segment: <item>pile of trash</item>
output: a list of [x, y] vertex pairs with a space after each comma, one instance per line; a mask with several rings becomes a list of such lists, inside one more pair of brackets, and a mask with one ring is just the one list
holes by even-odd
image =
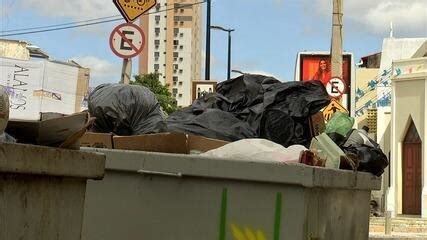
[[98, 87], [89, 95], [89, 114], [96, 119], [93, 126], [93, 132], [108, 133], [123, 136], [170, 132], [190, 134], [215, 139], [234, 142], [217, 149], [207, 152], [205, 156], [252, 158], [262, 151], [264, 160], [288, 162], [297, 162], [315, 166], [371, 172], [380, 177], [389, 161], [377, 144], [362, 130], [353, 130], [354, 119], [343, 113], [337, 112], [328, 123], [325, 131], [314, 135], [309, 120], [330, 103], [330, 98], [323, 84], [318, 81], [305, 81], [281, 82], [275, 78], [259, 75], [246, 74], [235, 78], [219, 83], [215, 93], [207, 94], [194, 101], [192, 105], [182, 109], [168, 116], [164, 115], [156, 98], [150, 90], [142, 86], [115, 84], [106, 84]]
[[[203, 141], [217, 148], [205, 153], [206, 156], [239, 159], [262, 159], [266, 161], [293, 163], [301, 163], [314, 166], [370, 172], [379, 177], [388, 165], [388, 160], [377, 143], [368, 137], [368, 128], [360, 130], [352, 129], [355, 120], [344, 113], [336, 112], [325, 127], [323, 116], [319, 111], [327, 106], [331, 100], [323, 84], [318, 81], [305, 81], [281, 82], [275, 78], [259, 75], [246, 74], [235, 78], [219, 83], [215, 93], [211, 93], [195, 100], [191, 106], [182, 109], [168, 116], [163, 112], [156, 97], [148, 88], [136, 85], [108, 84], [100, 85], [91, 92], [88, 99], [88, 111], [67, 116], [53, 113], [42, 113], [39, 121], [29, 122], [19, 122], [9, 121], [6, 131], [9, 135], [0, 135], [0, 141], [16, 141], [26, 143], [58, 147], [78, 148], [77, 143], [89, 128], [90, 132], [110, 134], [105, 136], [106, 146], [110, 145], [112, 135], [116, 141], [126, 141], [132, 145], [127, 144], [130, 149], [137, 149], [141, 147], [130, 139], [119, 139], [119, 136], [142, 136], [148, 134], [160, 134], [159, 139], [170, 137], [180, 138], [188, 142], [187, 138], [180, 135], [164, 135], [164, 133], [173, 133], [204, 137]], [[320, 117], [321, 128], [313, 126], [313, 119]], [[196, 137], [191, 137], [192, 142], [199, 141]], [[204, 145], [203, 149], [211, 150]]]
[[384, 170], [389, 164], [387, 157], [382, 151], [377, 143], [368, 136], [369, 128], [365, 126], [361, 129], [352, 129], [355, 120], [346, 114], [341, 112], [336, 112], [327, 124], [325, 132], [313, 138], [310, 145], [310, 149], [302, 153], [300, 162], [309, 165], [357, 171], [369, 172], [377, 176], [381, 176], [384, 172]]
[[249, 138], [260, 138], [267, 139], [286, 147], [297, 144], [308, 147], [311, 139], [308, 118], [329, 104], [330, 99], [323, 85], [319, 81], [297, 82], [287, 82], [283, 83], [271, 77], [245, 74], [237, 78], [225, 81], [218, 84], [216, 93], [209, 94], [195, 101], [191, 106], [172, 114], [167, 120], [168, 130], [176, 132], [186, 132], [227, 141], [234, 141]]

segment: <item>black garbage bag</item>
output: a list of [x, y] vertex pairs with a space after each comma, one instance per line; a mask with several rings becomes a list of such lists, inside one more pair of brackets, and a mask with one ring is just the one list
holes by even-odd
[[268, 139], [287, 147], [294, 144], [309, 145], [311, 139], [308, 120], [310, 116], [316, 113], [322, 108], [328, 105], [330, 101], [329, 97], [323, 85], [319, 81], [297, 82], [287, 82], [283, 83], [274, 78], [260, 75], [245, 74], [245, 75], [219, 83], [217, 87], [217, 93], [206, 95], [198, 99], [189, 107], [171, 115], [168, 119], [168, 131], [177, 130], [209, 137], [213, 137], [229, 141], [238, 140], [251, 137], [260, 137]]
[[217, 139], [228, 141], [234, 141], [246, 138], [252, 138], [256, 137], [256, 133], [250, 128], [248, 124], [234, 117], [233, 114], [217, 109], [207, 109], [203, 111], [199, 109], [194, 109], [193, 107], [189, 107], [175, 113], [171, 114], [167, 120], [168, 127], [168, 131], [173, 132], [182, 132]]
[[304, 82], [290, 82], [274, 84], [267, 89], [264, 100], [264, 107], [257, 132], [259, 133], [260, 137], [268, 139], [287, 147], [291, 145], [299, 144], [308, 147], [311, 140], [309, 124], [308, 118], [329, 104], [330, 100], [325, 88], [319, 81], [306, 81]]
[[342, 148], [346, 154], [352, 154], [356, 156], [359, 161], [358, 171], [369, 172], [379, 177], [384, 173], [384, 169], [390, 164], [386, 156], [379, 147], [372, 147], [358, 144], [354, 144], [346, 148]]
[[280, 81], [274, 78], [266, 76], [260, 75], [245, 74], [236, 78], [225, 81], [218, 84], [216, 89], [217, 93], [223, 96], [228, 99], [229, 103], [228, 107], [220, 110], [234, 113], [239, 115], [240, 119], [246, 120], [245, 116], [249, 113], [248, 108], [260, 104], [264, 103], [264, 94], [269, 87], [274, 84], [281, 83]]
[[146, 87], [134, 85], [112, 84], [103, 84], [94, 89], [90, 95], [88, 101], [88, 107], [90, 115], [96, 118], [93, 129], [95, 132], [110, 132], [123, 136], [162, 132], [166, 130], [166, 123], [164, 119], [158, 102], [154, 94]]

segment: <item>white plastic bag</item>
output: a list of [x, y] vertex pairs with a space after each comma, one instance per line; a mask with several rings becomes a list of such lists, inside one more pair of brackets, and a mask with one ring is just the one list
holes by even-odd
[[298, 163], [299, 161], [300, 153], [305, 150], [308, 150], [304, 146], [300, 145], [294, 145], [287, 148], [268, 140], [262, 139], [245, 139], [230, 143], [221, 147], [204, 153], [200, 155], [202, 156], [220, 158], [224, 158], [228, 159], [237, 160], [277, 162]]

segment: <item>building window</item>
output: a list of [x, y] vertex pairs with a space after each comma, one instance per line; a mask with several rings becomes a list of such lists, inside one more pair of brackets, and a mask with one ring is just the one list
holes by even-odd
[[183, 45], [180, 45], [180, 49], [182, 50], [183, 49]]
[[182, 20], [180, 23], [180, 26], [183, 26], [184, 24], [184, 22]]
[[157, 70], [159, 69], [159, 64], [154, 64], [154, 69]]
[[154, 57], [159, 57], [160, 56], [159, 52], [154, 52]]
[[184, 11], [183, 7], [182, 9], [181, 7], [180, 12], [183, 13]]
[[177, 95], [179, 96], [180, 99], [182, 96], [182, 94]]
[[173, 94], [177, 94], [178, 93], [178, 89], [177, 88], [173, 88], [172, 91]]
[[183, 60], [182, 56], [181, 58], [180, 56], [179, 61], [182, 62]]
[[178, 24], [177, 20], [176, 22], [175, 20], [174, 25], [177, 26]]
[[160, 40], [154, 40], [154, 44], [157, 45], [161, 44], [160, 43]]
[[178, 68], [178, 64], [173, 64], [173, 69], [177, 70]]
[[155, 28], [155, 34], [157, 38], [160, 34], [160, 28]]
[[183, 70], [181, 69], [180, 68], [179, 73], [183, 73]]
[[174, 40], [173, 43], [173, 45], [176, 45], [174, 46], [179, 45], [179, 40]]
[[185, 35], [182, 33], [180, 33], [180, 37], [183, 37]]
[[179, 52], [173, 52], [173, 57], [176, 58], [179, 56], [178, 53]]
[[160, 7], [160, 3], [157, 3], [156, 6], [156, 10], [159, 11]]
[[179, 28], [174, 28], [174, 36], [177, 37], [179, 32]]
[[177, 82], [178, 81], [178, 77], [177, 76], [173, 76], [173, 82]]
[[180, 80], [179, 85], [182, 86], [183, 84], [182, 80], [181, 82]]

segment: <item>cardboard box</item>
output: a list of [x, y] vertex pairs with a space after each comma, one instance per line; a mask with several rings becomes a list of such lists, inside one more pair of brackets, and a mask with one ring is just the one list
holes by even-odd
[[88, 132], [84, 134], [80, 140], [80, 146], [82, 147], [103, 148], [109, 149], [113, 149], [113, 135], [108, 133], [96, 133]]
[[206, 152], [206, 151], [223, 146], [229, 142], [199, 136], [189, 135], [182, 133], [162, 133], [158, 134], [150, 134], [135, 136], [113, 136], [113, 144], [115, 149], [133, 150], [155, 152], [170, 153], [185, 154]]
[[78, 142], [81, 136], [85, 133], [87, 128], [91, 121], [89, 114], [85, 112], [65, 116], [57, 113], [43, 113], [38, 121], [19, 121], [13, 120], [9, 121], [6, 131], [8, 133], [18, 140], [19, 143], [23, 143], [57, 147], [78, 149], [79, 145]]

